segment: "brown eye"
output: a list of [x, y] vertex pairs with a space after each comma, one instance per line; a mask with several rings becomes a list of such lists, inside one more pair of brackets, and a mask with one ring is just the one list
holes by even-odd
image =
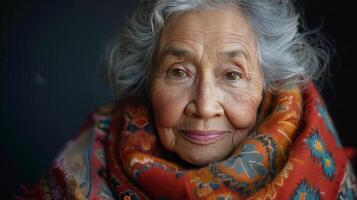
[[183, 69], [177, 68], [173, 68], [175, 69], [171, 69], [169, 72], [169, 76], [174, 77], [172, 78], [182, 79], [186, 77], [187, 75], [187, 74]]
[[226, 73], [225, 76], [228, 80], [232, 81], [241, 79], [243, 77], [242, 73], [241, 73], [237, 71], [230, 71]]

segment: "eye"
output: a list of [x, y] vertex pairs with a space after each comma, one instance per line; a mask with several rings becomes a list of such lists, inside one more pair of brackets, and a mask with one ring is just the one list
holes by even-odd
[[229, 71], [225, 73], [225, 78], [231, 81], [239, 80], [243, 78], [243, 74], [241, 72], [235, 71]]
[[183, 79], [187, 77], [188, 75], [186, 71], [180, 68], [173, 68], [169, 70], [168, 73], [169, 76], [177, 79]]

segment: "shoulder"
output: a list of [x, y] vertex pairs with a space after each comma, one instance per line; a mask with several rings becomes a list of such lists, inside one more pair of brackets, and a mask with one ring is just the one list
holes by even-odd
[[75, 136], [65, 144], [64, 148], [60, 152], [54, 160], [51, 166], [40, 179], [34, 188], [36, 192], [36, 199], [85, 199], [85, 197], [95, 196], [99, 199], [111, 199], [111, 194], [109, 186], [107, 183], [105, 172], [107, 167], [106, 163], [105, 148], [105, 143], [113, 120], [118, 114], [118, 104], [107, 104], [88, 114], [87, 118]]
[[107, 105], [99, 108], [88, 116], [87, 120], [75, 138], [67, 143], [55, 160], [53, 164], [55, 168], [60, 169], [65, 173], [67, 179], [69, 178], [77, 184], [83, 186], [84, 183], [88, 189], [93, 187], [94, 181], [101, 181], [99, 176], [98, 178], [96, 174], [97, 172], [106, 168], [105, 151], [105, 141], [108, 135], [108, 132], [111, 125], [115, 109], [115, 105]]
[[94, 139], [102, 138], [106, 135], [109, 128], [110, 127], [115, 109], [116, 108], [114, 104], [108, 104], [97, 108], [94, 112], [89, 113], [84, 123], [74, 137], [66, 143], [63, 149], [59, 154], [55, 160], [57, 161], [65, 159], [66, 160], [70, 160], [77, 154], [81, 153], [92, 146], [95, 141]]

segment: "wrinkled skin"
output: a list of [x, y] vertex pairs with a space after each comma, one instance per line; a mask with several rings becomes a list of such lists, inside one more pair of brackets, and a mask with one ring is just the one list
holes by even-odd
[[[256, 121], [257, 111], [262, 99], [263, 87], [263, 78], [258, 60], [255, 36], [247, 20], [237, 8], [224, 7], [207, 11], [197, 11], [187, 12], [172, 19], [163, 29], [155, 56], [157, 60], [150, 79], [150, 96], [155, 117], [155, 122], [161, 142], [165, 148], [178, 154], [183, 160], [196, 165], [203, 165], [224, 159], [251, 133]], [[217, 139], [201, 143], [187, 139], [184, 133], [198, 132], [203, 133], [215, 131], [223, 135]]]

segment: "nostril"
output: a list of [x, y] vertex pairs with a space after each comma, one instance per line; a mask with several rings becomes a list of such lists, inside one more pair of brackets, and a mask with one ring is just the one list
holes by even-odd
[[185, 108], [185, 114], [188, 116], [197, 118], [198, 117], [197, 112], [197, 108], [194, 102], [192, 100], [190, 103], [189, 102]]
[[186, 115], [192, 117], [203, 119], [214, 118], [222, 116], [224, 114], [223, 107], [217, 102], [209, 101], [211, 102], [206, 101], [202, 102], [204, 101], [196, 102], [198, 101], [192, 101], [186, 106], [185, 111]]

